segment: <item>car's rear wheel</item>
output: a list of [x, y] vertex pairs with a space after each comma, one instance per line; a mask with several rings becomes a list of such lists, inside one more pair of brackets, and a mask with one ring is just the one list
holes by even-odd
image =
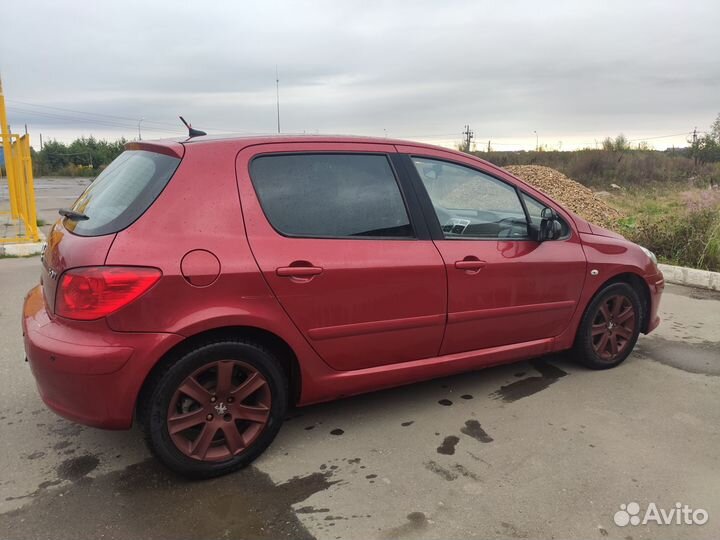
[[635, 290], [626, 283], [615, 283], [609, 285], [599, 292], [587, 308], [577, 334], [574, 349], [575, 356], [580, 362], [593, 369], [606, 369], [616, 366], [625, 360], [632, 351], [639, 336], [642, 313], [640, 300]]
[[170, 366], [159, 378], [146, 404], [147, 409], [143, 415], [148, 445], [155, 455], [172, 470], [191, 478], [209, 478], [231, 472], [249, 464], [267, 448], [279, 430], [287, 408], [287, 384], [277, 359], [259, 344], [240, 341], [224, 341], [203, 345], [189, 352]]

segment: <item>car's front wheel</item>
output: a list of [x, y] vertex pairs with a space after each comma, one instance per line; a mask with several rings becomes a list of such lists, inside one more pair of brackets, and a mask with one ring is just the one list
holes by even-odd
[[574, 351], [576, 358], [591, 369], [606, 369], [616, 366], [625, 360], [633, 350], [639, 335], [641, 323], [641, 303], [636, 291], [626, 283], [612, 283], [597, 294], [588, 307], [581, 322], [575, 342]]
[[203, 345], [189, 352], [166, 369], [159, 378], [146, 404], [147, 409], [143, 415], [148, 445], [155, 455], [172, 470], [191, 478], [209, 478], [233, 471], [249, 464], [267, 448], [279, 430], [287, 408], [287, 385], [277, 359], [259, 344], [241, 341], [223, 341]]

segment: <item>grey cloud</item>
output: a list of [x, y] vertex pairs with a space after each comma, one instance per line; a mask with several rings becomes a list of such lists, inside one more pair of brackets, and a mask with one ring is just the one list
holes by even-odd
[[22, 105], [9, 101], [11, 123], [26, 123], [48, 132], [135, 136], [135, 119], [143, 118], [148, 133], [163, 135], [163, 129], [173, 130], [178, 112], [190, 117], [196, 125], [248, 132], [271, 132], [275, 125], [275, 64], [280, 70], [283, 126], [289, 131], [323, 131], [417, 136], [435, 135], [445, 141], [469, 122], [479, 135], [529, 141], [535, 128], [550, 137], [601, 137], [622, 132], [661, 135], [708, 125], [720, 109], [717, 97], [720, 69], [714, 51], [720, 50], [720, 5], [714, 0], [669, 1], [559, 1], [541, 4], [533, 0], [416, 2], [351, 1], [188, 2], [95, 2], [83, 0], [61, 3], [41, 0], [9, 4], [5, 11], [12, 22], [0, 33], [0, 66], [8, 99], [127, 118], [114, 120]]

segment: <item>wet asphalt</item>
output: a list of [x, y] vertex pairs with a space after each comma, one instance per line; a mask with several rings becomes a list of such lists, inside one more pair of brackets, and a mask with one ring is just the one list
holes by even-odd
[[[75, 425], [48, 412], [38, 397], [23, 354], [19, 318], [23, 294], [38, 281], [39, 259], [0, 259], [0, 539], [155, 538], [414, 538], [653, 538], [659, 536], [704, 538], [720, 536], [720, 376], [720, 294], [669, 285], [661, 305], [662, 327], [642, 339], [631, 357], [619, 368], [595, 373], [579, 366], [568, 356], [546, 357], [291, 411], [275, 443], [255, 464], [235, 474], [211, 481], [189, 482], [170, 473], [149, 456], [139, 431], [109, 432]], [[618, 527], [612, 515], [630, 501], [670, 508], [677, 502], [707, 510], [710, 517], [706, 525], [646, 525]], [[39, 191], [39, 203], [52, 216], [53, 206], [83, 187], [70, 181], [63, 189], [51, 186]]]

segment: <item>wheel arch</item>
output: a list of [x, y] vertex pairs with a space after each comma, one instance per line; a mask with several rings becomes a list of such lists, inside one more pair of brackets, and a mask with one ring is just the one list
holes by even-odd
[[288, 384], [288, 405], [295, 405], [299, 400], [302, 386], [301, 381], [301, 372], [297, 356], [287, 342], [277, 335], [267, 330], [251, 326], [225, 326], [202, 331], [187, 337], [175, 345], [158, 360], [145, 378], [138, 394], [135, 405], [136, 416], [140, 417], [145, 409], [144, 405], [149, 398], [153, 389], [166, 369], [178, 360], [188, 352], [202, 345], [210, 342], [241, 338], [253, 341], [267, 348], [274, 356], [280, 360], [281, 368], [286, 376]]

